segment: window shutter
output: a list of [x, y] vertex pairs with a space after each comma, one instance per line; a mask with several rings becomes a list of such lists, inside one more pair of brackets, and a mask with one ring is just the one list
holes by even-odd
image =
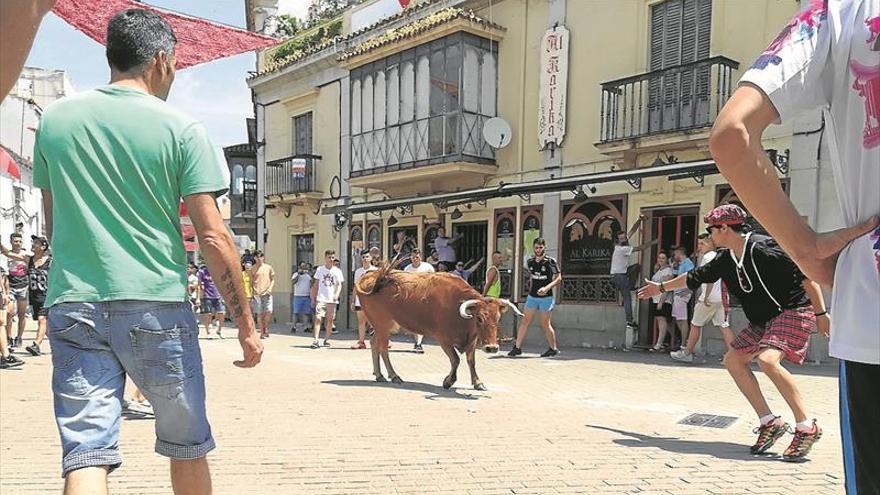
[[708, 58], [710, 54], [711, 26], [712, 10], [712, 0], [698, 0], [697, 11], [697, 46], [696, 51], [698, 60]]
[[665, 3], [654, 5], [651, 10], [651, 22], [650, 45], [650, 71], [658, 70], [662, 68], [663, 43], [663, 36], [664, 32], [663, 28], [665, 15]]

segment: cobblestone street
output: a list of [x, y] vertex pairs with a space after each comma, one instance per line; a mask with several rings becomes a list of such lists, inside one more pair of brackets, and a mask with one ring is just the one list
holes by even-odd
[[[374, 383], [369, 351], [348, 350], [352, 333], [341, 334], [332, 349], [308, 350], [310, 339], [278, 326], [267, 344], [262, 364], [254, 370], [239, 370], [231, 364], [241, 354], [236, 339], [201, 340], [208, 384], [208, 408], [218, 447], [210, 456], [216, 494], [466, 493], [471, 494], [536, 493], [743, 494], [843, 494], [843, 482], [838, 429], [836, 367], [808, 365], [796, 372], [811, 414], [826, 431], [807, 463], [788, 464], [772, 456], [756, 458], [748, 455], [756, 419], [717, 360], [695, 367], [676, 365], [663, 355], [565, 348], [560, 358], [538, 359], [534, 347], [519, 359], [479, 354], [477, 368], [489, 391], [472, 391], [466, 365], [462, 363], [456, 388], [447, 392], [439, 386], [448, 369], [448, 361], [438, 346], [426, 345], [426, 355], [411, 354], [411, 338], [398, 336], [392, 349], [392, 361], [406, 383], [399, 385]], [[24, 368], [0, 372], [0, 492], [4, 495], [60, 492], [60, 447], [52, 413], [50, 356], [27, 357]], [[123, 466], [110, 477], [113, 494], [171, 493], [166, 460], [153, 453], [153, 421], [124, 420], [122, 430]], [[738, 417], [726, 430], [676, 424], [692, 412]], [[775, 412], [791, 422], [790, 412], [764, 375], [758, 374]], [[781, 454], [791, 437], [786, 435], [773, 450]]]

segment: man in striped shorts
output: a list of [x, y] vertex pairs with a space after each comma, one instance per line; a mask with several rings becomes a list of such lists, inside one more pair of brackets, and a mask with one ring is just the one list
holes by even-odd
[[830, 329], [830, 322], [818, 284], [806, 278], [794, 263], [772, 238], [744, 231], [745, 211], [737, 205], [728, 204], [715, 208], [704, 217], [708, 232], [716, 246], [728, 248], [707, 264], [664, 283], [650, 282], [639, 290], [639, 297], [645, 299], [667, 291], [685, 287], [695, 290], [702, 284], [723, 280], [731, 293], [739, 299], [750, 324], [737, 336], [725, 358], [725, 365], [739, 388], [759, 417], [758, 439], [751, 449], [752, 454], [763, 454], [789, 430], [789, 425], [771, 411], [750, 366], [754, 359], [791, 408], [796, 424], [793, 439], [783, 455], [784, 460], [795, 461], [804, 459], [822, 433], [815, 420], [809, 421], [804, 400], [792, 376], [780, 363], [784, 359], [796, 364], [802, 364], [806, 356], [810, 335], [815, 325], [826, 337]]

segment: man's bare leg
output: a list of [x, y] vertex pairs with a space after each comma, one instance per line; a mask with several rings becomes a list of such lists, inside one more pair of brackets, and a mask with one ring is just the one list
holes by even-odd
[[[319, 339], [319, 336], [323, 321], [324, 320], [316, 315], [313, 320], [312, 331], [314, 340], [316, 343]], [[331, 328], [332, 331], [332, 325]]]
[[86, 467], [69, 472], [65, 480], [64, 495], [108, 495], [107, 479], [108, 475], [108, 467]]
[[750, 364], [756, 354], [746, 354], [732, 348], [725, 356], [724, 363], [728, 371], [743, 394], [752, 406], [759, 417], [764, 417], [771, 413], [770, 408], [765, 399], [755, 376], [751, 369]]
[[218, 327], [217, 332], [218, 336], [222, 337], [222, 332], [223, 326], [225, 319], [225, 313], [221, 312], [222, 313], [216, 313], [215, 315], [215, 319], [218, 323]]
[[206, 457], [190, 460], [170, 460], [172, 486], [175, 494], [178, 495], [210, 495], [212, 491], [210, 472]]
[[7, 305], [6, 310], [7, 317], [5, 323], [6, 332], [5, 335], [9, 341], [14, 338], [13, 329], [13, 317], [15, 313], [15, 305], [14, 301], [10, 301]]
[[45, 338], [47, 333], [47, 317], [41, 315], [38, 319], [38, 333], [36, 338], [34, 342], [40, 347]]
[[335, 313], [328, 310], [328, 313], [325, 319], [325, 341], [329, 341], [332, 336], [332, 330], [335, 319]]
[[205, 328], [206, 333], [209, 337], [211, 334], [210, 327], [212, 323], [213, 318], [213, 314], [206, 314], [201, 316], [202, 323]]
[[[5, 358], [9, 356], [8, 343], [7, 339], [5, 334], [0, 337], [0, 357]], [[0, 329], [4, 328], [6, 324], [7, 313], [5, 307], [0, 307]]]
[[536, 310], [525, 309], [523, 318], [518, 329], [517, 334], [516, 347], [521, 349], [530, 325], [533, 319]]
[[268, 337], [269, 334], [269, 326], [272, 319], [272, 312], [267, 312], [265, 313], [264, 314], [264, 323], [265, 332]]
[[539, 315], [540, 320], [540, 324], [545, 333], [548, 344], [551, 349], [557, 349], [557, 345], [555, 332], [552, 326], [551, 321], [552, 314], [549, 312], [545, 312], [541, 311]]
[[25, 330], [27, 313], [28, 301], [24, 300], [25, 301], [17, 301], [17, 307], [18, 325], [17, 338], [22, 340]]
[[796, 421], [800, 423], [807, 420], [807, 415], [803, 397], [796, 385], [793, 377], [790, 372], [780, 364], [785, 354], [777, 349], [768, 348], [759, 352], [756, 358], [761, 369], [774, 384], [792, 411]]
[[687, 340], [686, 349], [688, 354], [693, 354], [701, 336], [701, 332], [702, 328], [695, 325], [690, 325], [690, 333]]
[[689, 338], [689, 325], [687, 320], [676, 320], [676, 325], [679, 329], [681, 336], [681, 340], [680, 345], [688, 342]]

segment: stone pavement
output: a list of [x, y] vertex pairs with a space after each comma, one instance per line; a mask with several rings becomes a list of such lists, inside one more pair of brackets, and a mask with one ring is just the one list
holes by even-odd
[[[673, 364], [666, 356], [611, 351], [566, 349], [560, 357], [548, 360], [529, 353], [517, 359], [479, 354], [477, 368], [489, 391], [473, 392], [464, 361], [454, 390], [446, 391], [439, 386], [448, 369], [448, 360], [438, 347], [426, 344], [426, 355], [411, 354], [411, 338], [398, 335], [390, 356], [406, 384], [374, 383], [369, 351], [348, 350], [352, 333], [342, 334], [331, 349], [309, 350], [310, 339], [279, 326], [266, 344], [263, 363], [254, 370], [240, 370], [231, 364], [241, 353], [236, 340], [201, 340], [206, 369], [209, 412], [218, 448], [209, 456], [217, 494], [344, 494], [367, 493], [543, 494], [556, 493], [609, 494], [843, 494], [843, 480], [838, 430], [836, 368], [807, 366], [796, 372], [811, 413], [825, 429], [825, 437], [815, 446], [811, 461], [792, 465], [773, 457], [753, 457], [748, 454], [755, 418], [724, 370], [716, 362], [696, 367]], [[0, 495], [60, 493], [60, 447], [52, 414], [50, 356], [28, 357], [23, 369], [0, 372]], [[170, 494], [167, 461], [154, 453], [152, 420], [123, 420], [121, 446], [125, 464], [111, 476], [111, 491], [117, 494]], [[676, 423], [693, 412], [739, 417], [728, 429], [683, 426]], [[789, 411], [766, 377], [758, 373], [774, 411], [792, 422]], [[791, 437], [786, 435], [774, 449], [781, 453]]]

